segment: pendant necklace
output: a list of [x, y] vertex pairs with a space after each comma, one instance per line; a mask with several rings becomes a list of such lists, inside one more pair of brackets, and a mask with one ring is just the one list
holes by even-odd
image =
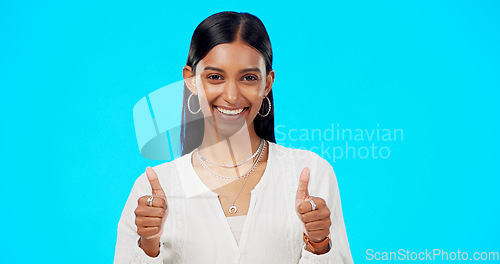
[[[233, 202], [230, 201], [219, 188], [212, 179], [211, 173], [212, 174], [221, 178], [225, 178], [227, 179], [229, 178], [218, 174], [212, 170], [208, 168], [208, 165], [203, 162], [203, 161], [198, 154], [197, 158], [200, 163], [203, 167], [209, 176], [209, 178], [211, 182], [222, 195], [231, 205], [228, 210], [230, 214], [233, 214], [237, 212], [237, 207], [235, 206], [235, 202], [239, 196], [250, 174], [255, 168], [262, 158], [266, 148], [266, 144], [264, 143], [263, 147], [262, 147], [257, 160], [249, 171], [242, 176], [239, 176], [235, 178], [237, 178], [245, 177], [245, 178], [244, 182], [237, 195]], [[230, 179], [234, 178], [234, 177], [232, 177], [228, 179]]]

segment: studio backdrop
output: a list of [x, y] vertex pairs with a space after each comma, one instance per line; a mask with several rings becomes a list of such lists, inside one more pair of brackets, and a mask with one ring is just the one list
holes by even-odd
[[195, 27], [205, 18], [214, 13], [228, 10], [252, 13], [262, 20], [268, 31], [273, 49], [275, 130], [277, 143], [289, 147], [306, 149], [317, 153], [333, 166], [338, 180], [346, 229], [354, 263], [374, 263], [416, 261], [490, 262], [498, 264], [500, 248], [498, 155], [500, 68], [499, 2], [491, 1], [355, 1], [292, 2], [176, 1], [1, 1], [0, 6], [0, 189], [2, 236], [0, 248], [2, 263], [111, 263], [114, 255], [118, 220], [134, 182], [147, 168], [178, 158], [178, 138], [181, 106], [182, 68], [186, 63], [190, 40]]

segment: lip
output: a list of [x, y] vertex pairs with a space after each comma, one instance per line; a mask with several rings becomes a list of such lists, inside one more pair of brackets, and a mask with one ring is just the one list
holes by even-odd
[[[247, 112], [249, 108], [247, 107], [232, 108], [221, 106], [215, 106], [214, 104], [213, 108], [214, 110], [214, 114], [221, 119], [225, 120], [232, 121], [239, 119], [244, 116]], [[234, 115], [231, 115], [225, 114], [221, 112], [216, 108], [218, 107], [227, 110], [237, 110], [243, 108], [244, 108], [243, 111], [238, 114]]]
[[218, 107], [226, 110], [235, 110], [243, 108], [249, 108], [247, 107], [229, 107], [217, 105], [214, 105], [214, 107]]

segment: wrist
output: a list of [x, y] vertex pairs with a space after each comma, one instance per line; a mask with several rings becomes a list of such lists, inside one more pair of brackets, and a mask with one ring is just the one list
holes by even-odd
[[303, 239], [305, 243], [306, 249], [312, 253], [319, 255], [327, 253], [331, 248], [331, 242], [330, 235], [329, 235], [323, 240], [319, 242], [314, 242], [309, 239], [305, 233], [303, 233]]
[[309, 251], [311, 252], [318, 255], [324, 254], [328, 253], [330, 249], [331, 249], [330, 244], [325, 245], [327, 246], [314, 248], [314, 253], [313, 251]]
[[158, 256], [159, 255], [160, 247], [160, 238], [147, 239], [140, 237], [139, 241], [138, 242], [139, 247], [145, 252], [148, 256], [153, 258]]

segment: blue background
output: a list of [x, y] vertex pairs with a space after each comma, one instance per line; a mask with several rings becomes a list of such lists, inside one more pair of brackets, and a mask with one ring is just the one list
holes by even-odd
[[[388, 159], [338, 159], [332, 163], [337, 175], [351, 251], [355, 262], [367, 262], [365, 250], [382, 251], [440, 249], [451, 252], [500, 251], [498, 155], [499, 142], [498, 107], [500, 80], [499, 4], [495, 1], [377, 1], [322, 2], [212, 1], [149, 1], [145, 4], [132, 1], [0, 1], [0, 8], [0, 189], [2, 238], [0, 242], [3, 263], [77, 263], [109, 263], [113, 260], [117, 223], [133, 183], [146, 167], [162, 163], [142, 158], [135, 138], [132, 110], [135, 103], [150, 92], [181, 79], [181, 70], [186, 61], [191, 36], [196, 26], [209, 15], [224, 10], [245, 11], [257, 15], [267, 27], [274, 50], [276, 124], [298, 129], [327, 128], [333, 123], [345, 128], [386, 128], [404, 130], [404, 140], [378, 143], [390, 147], [391, 153]], [[279, 144], [309, 147], [319, 142], [299, 142], [282, 137]]]

